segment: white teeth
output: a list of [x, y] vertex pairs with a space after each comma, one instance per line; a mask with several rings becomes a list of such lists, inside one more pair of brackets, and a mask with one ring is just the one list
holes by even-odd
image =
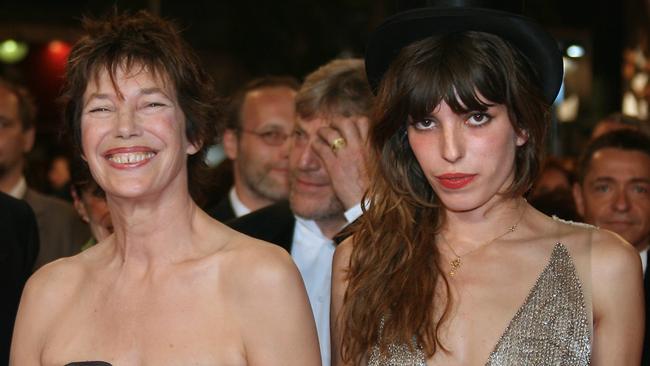
[[136, 152], [134, 153], [123, 153], [115, 154], [111, 155], [108, 159], [113, 162], [120, 164], [132, 164], [140, 162], [146, 159], [150, 159], [156, 154], [152, 152]]

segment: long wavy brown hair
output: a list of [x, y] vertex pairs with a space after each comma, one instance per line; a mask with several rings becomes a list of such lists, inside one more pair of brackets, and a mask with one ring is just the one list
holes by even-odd
[[414, 43], [402, 50], [385, 75], [379, 88], [370, 134], [372, 182], [368, 192], [363, 214], [354, 227], [354, 242], [347, 275], [348, 285], [338, 323], [341, 336], [341, 349], [343, 360], [357, 365], [363, 363], [374, 345], [378, 345], [383, 355], [387, 355], [387, 345], [394, 343], [412, 345], [415, 340], [428, 357], [444, 347], [439, 336], [440, 326], [448, 317], [453, 303], [446, 278], [441, 271], [435, 237], [444, 221], [444, 209], [419, 166], [408, 143], [407, 128], [409, 121], [427, 116], [443, 100], [457, 113], [487, 110], [489, 103], [507, 105], [510, 119], [516, 132], [528, 136], [527, 143], [517, 148], [515, 156], [515, 178], [505, 195], [515, 196], [523, 194], [530, 186], [540, 165], [549, 115], [549, 106], [542, 95], [536, 75], [523, 55], [500, 37], [480, 32], [463, 32], [431, 37]]

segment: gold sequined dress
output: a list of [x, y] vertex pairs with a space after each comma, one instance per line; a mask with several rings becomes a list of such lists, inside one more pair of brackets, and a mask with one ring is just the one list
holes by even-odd
[[[538, 278], [524, 302], [512, 319], [487, 360], [486, 366], [543, 365], [557, 365], [576, 366], [589, 365], [591, 353], [591, 325], [589, 313], [586, 307], [582, 286], [577, 274], [574, 263], [566, 247], [558, 242], [554, 247], [549, 262]], [[389, 357], [380, 357], [378, 347], [374, 347], [369, 356], [368, 366], [426, 366], [425, 354], [416, 346], [413, 352], [405, 345], [391, 345], [388, 349]]]

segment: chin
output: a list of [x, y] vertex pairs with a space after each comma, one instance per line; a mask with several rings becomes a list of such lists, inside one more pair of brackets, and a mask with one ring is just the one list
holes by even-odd
[[445, 209], [450, 211], [459, 212], [469, 211], [478, 207], [484, 202], [474, 197], [470, 197], [466, 194], [459, 194], [457, 195], [439, 195], [441, 201]]

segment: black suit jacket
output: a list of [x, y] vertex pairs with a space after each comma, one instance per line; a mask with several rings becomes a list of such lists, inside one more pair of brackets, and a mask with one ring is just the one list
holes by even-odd
[[8, 364], [11, 339], [16, 314], [22, 290], [26, 281], [31, 274], [39, 251], [38, 227], [34, 213], [30, 207], [25, 201], [19, 200], [0, 192], [0, 289], [1, 293], [0, 308], [0, 364]]
[[[288, 201], [282, 201], [266, 207], [230, 221], [226, 222], [227, 225], [240, 232], [258, 239], [263, 240], [281, 246], [290, 253], [293, 240], [296, 218], [292, 212]], [[347, 238], [351, 232], [346, 228], [334, 236], [333, 240], [336, 246]]]
[[236, 230], [249, 236], [281, 246], [290, 253], [292, 244], [296, 220], [290, 208], [288, 201], [282, 201], [240, 217], [225, 223]]
[[229, 198], [229, 195], [225, 195], [216, 205], [208, 207], [206, 211], [210, 216], [217, 220], [221, 222], [225, 222], [237, 218]]

